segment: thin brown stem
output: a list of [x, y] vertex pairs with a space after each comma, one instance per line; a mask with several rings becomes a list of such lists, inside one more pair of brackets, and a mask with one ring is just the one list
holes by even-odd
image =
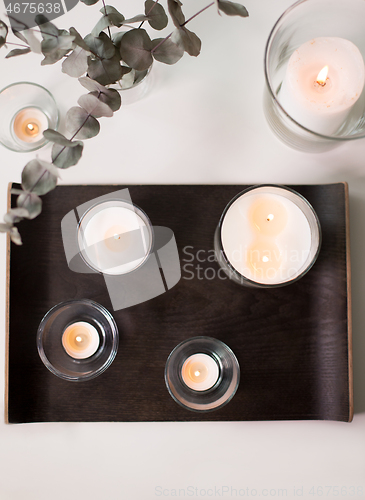
[[[104, 0], [102, 0], [102, 4], [103, 2], [105, 16], [108, 17], [108, 14], [106, 14], [106, 5]], [[110, 27], [108, 25], [108, 30], [110, 40], [112, 38], [111, 33]]]

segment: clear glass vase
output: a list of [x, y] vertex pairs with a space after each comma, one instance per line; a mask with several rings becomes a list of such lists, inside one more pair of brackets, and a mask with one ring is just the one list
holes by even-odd
[[265, 52], [265, 76], [266, 82], [264, 98], [264, 111], [269, 125], [274, 132], [284, 143], [293, 148], [306, 152], [322, 152], [333, 148], [345, 142], [365, 137], [365, 90], [361, 95], [341, 125], [335, 133], [328, 135], [319, 134], [297, 122], [282, 105], [280, 92], [290, 57], [299, 47], [310, 40], [320, 37], [336, 37], [351, 41], [358, 48], [364, 59], [365, 53], [365, 33], [363, 20], [365, 19], [365, 1], [359, 0], [300, 0], [284, 12], [273, 28], [268, 39]]

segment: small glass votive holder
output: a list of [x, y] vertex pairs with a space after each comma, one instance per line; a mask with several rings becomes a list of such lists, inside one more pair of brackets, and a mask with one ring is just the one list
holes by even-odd
[[152, 224], [145, 212], [134, 204], [124, 200], [110, 199], [90, 207], [82, 216], [79, 223], [77, 237], [80, 253], [86, 264], [92, 269], [97, 272], [109, 275], [121, 275], [129, 273], [138, 269], [146, 262], [152, 250], [154, 241], [154, 234]]
[[232, 399], [238, 388], [240, 377], [240, 370], [238, 361], [231, 349], [224, 343], [211, 337], [199, 336], [184, 341], [174, 348], [167, 360], [165, 368], [165, 382], [169, 393], [176, 402], [187, 409], [199, 412], [206, 412], [215, 410], [224, 406]]
[[42, 147], [48, 142], [43, 135], [44, 130], [50, 128], [57, 131], [59, 119], [59, 115], [56, 103], [51, 93], [43, 87], [37, 84], [28, 82], [20, 82], [5, 87], [0, 93], [0, 106], [1, 112], [0, 135], [0, 143], [12, 151], [21, 152], [28, 152], [36, 150]]
[[119, 335], [117, 326], [114, 319], [107, 309], [95, 302], [87, 299], [73, 300], [61, 303], [49, 310], [40, 323], [37, 335], [37, 347], [40, 358], [49, 371], [60, 378], [70, 381], [78, 382], [93, 379], [105, 371], [112, 364], [118, 349]]
[[313, 208], [303, 196], [288, 187], [268, 184], [251, 187], [241, 192], [230, 201], [224, 210], [215, 232], [214, 245], [217, 262], [229, 278], [241, 285], [258, 288], [272, 288], [291, 284], [306, 274], [316, 261], [321, 247], [321, 227], [318, 217]]
[[[279, 19], [273, 28], [268, 39], [265, 52], [265, 75], [266, 83], [264, 95], [264, 111], [269, 125], [275, 134], [288, 146], [305, 152], [318, 153], [329, 150], [348, 141], [365, 137], [365, 91], [356, 95], [357, 101], [343, 116], [334, 130], [330, 130], [332, 126], [316, 129], [316, 122], [311, 120], [305, 124], [299, 122], [298, 111], [294, 109], [297, 102], [292, 107], [283, 97], [283, 82], [288, 78], [287, 71], [289, 61], [294, 52], [306, 42], [312, 43], [314, 39], [334, 37], [353, 43], [360, 51], [359, 58], [365, 58], [365, 34], [362, 21], [365, 15], [365, 3], [360, 0], [300, 0], [286, 10]], [[328, 113], [333, 113], [334, 119], [328, 118], [330, 126], [337, 118], [331, 110], [331, 101], [327, 107]], [[325, 110], [320, 109], [318, 117], [322, 120]], [[354, 71], [354, 78], [358, 77], [358, 71]], [[325, 59], [322, 66], [329, 63]], [[318, 64], [322, 56], [318, 56]], [[330, 78], [331, 66], [328, 74]], [[319, 72], [323, 67], [318, 67]]]

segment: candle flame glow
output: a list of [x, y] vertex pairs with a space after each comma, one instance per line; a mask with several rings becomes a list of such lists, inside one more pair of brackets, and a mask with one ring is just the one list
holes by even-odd
[[74, 339], [78, 342], [81, 342], [82, 340], [83, 339], [79, 336], [78, 336]]
[[200, 376], [200, 371], [195, 371], [194, 374], [196, 377]]
[[326, 85], [326, 81], [328, 76], [329, 68], [328, 66], [325, 66], [319, 73], [316, 80], [319, 85], [324, 86]]
[[269, 214], [267, 217], [267, 221], [272, 221], [274, 219], [274, 215], [273, 214]]

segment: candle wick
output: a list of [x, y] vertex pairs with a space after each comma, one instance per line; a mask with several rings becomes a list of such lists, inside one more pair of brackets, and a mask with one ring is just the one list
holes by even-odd
[[200, 376], [200, 371], [195, 371], [194, 375], [197, 377]]
[[83, 339], [79, 336], [77, 336], [76, 339], [77, 342], [81, 342], [82, 340]]

